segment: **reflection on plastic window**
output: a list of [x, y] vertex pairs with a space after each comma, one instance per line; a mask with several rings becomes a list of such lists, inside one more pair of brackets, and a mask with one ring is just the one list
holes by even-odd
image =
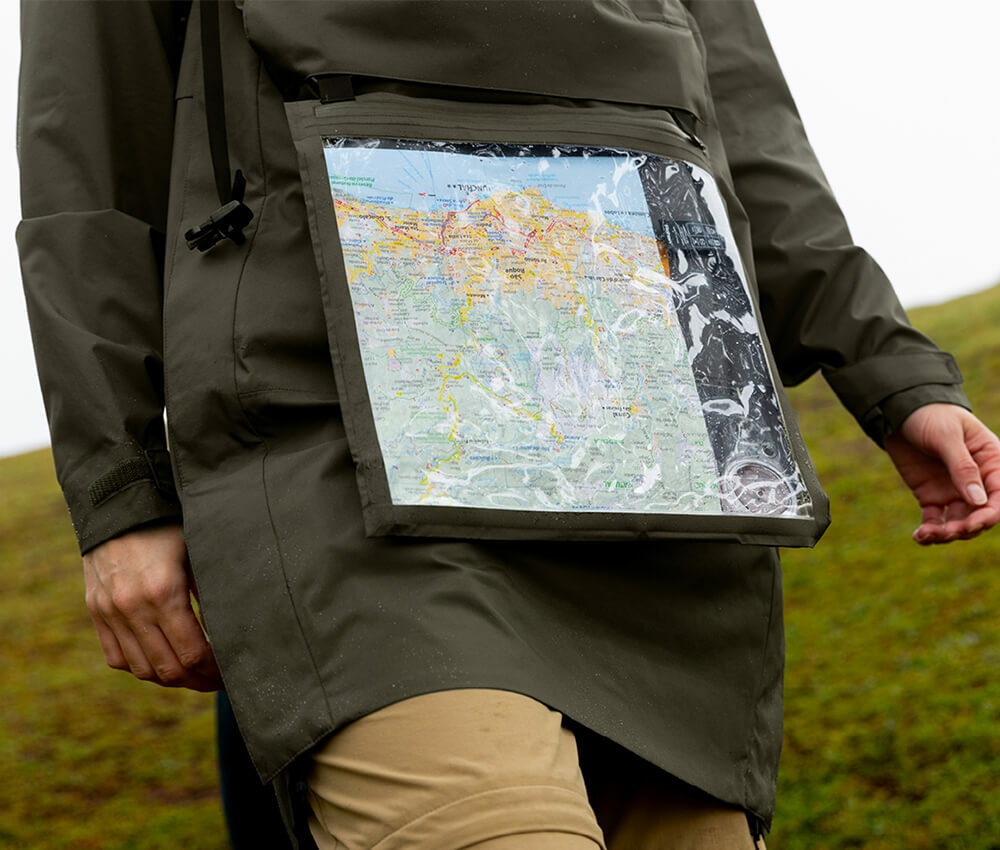
[[812, 506], [791, 454], [742, 267], [713, 177], [697, 165], [634, 151], [578, 146], [482, 144], [327, 138], [324, 150], [369, 398], [394, 505], [440, 505], [544, 511], [810, 516]]

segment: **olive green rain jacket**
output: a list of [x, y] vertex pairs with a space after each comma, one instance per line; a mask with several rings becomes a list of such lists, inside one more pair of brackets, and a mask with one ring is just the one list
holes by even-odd
[[17, 231], [25, 289], [57, 468], [82, 551], [148, 522], [183, 519], [207, 629], [245, 739], [263, 779], [286, 777], [297, 756], [343, 724], [401, 698], [445, 688], [486, 686], [527, 693], [699, 788], [771, 821], [781, 737], [783, 646], [780, 570], [773, 547], [692, 540], [570, 542], [365, 536], [351, 449], [347, 446], [299, 168], [283, 102], [308, 75], [333, 71], [382, 79], [396, 93], [458, 98], [456, 86], [501, 92], [508, 101], [671, 107], [693, 117], [722, 193], [782, 381], [793, 385], [819, 370], [867, 432], [879, 441], [919, 405], [940, 400], [966, 405], [953, 360], [910, 327], [881, 270], [852, 240], [804, 133], [753, 3], [740, 0], [563, 0], [495, 2], [248, 0], [220, 4], [229, 158], [247, 177], [246, 202], [254, 214], [242, 246], [226, 242], [204, 255], [187, 249], [182, 235], [218, 206], [205, 120], [197, 5], [185, 32], [186, 4], [141, 0], [24, 2], [18, 147], [22, 171], [23, 221]]

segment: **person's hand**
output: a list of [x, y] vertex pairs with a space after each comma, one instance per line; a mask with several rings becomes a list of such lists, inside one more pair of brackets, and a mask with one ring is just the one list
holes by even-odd
[[187, 552], [180, 525], [159, 525], [136, 530], [105, 542], [86, 554], [83, 559], [87, 606], [93, 620], [106, 661], [112, 668], [130, 671], [137, 678], [170, 687], [183, 687], [199, 691], [221, 690], [221, 677], [210, 647], [191, 605], [190, 594], [194, 587]]
[[885, 448], [905, 483], [910, 487], [921, 506], [921, 523], [912, 536], [920, 544], [946, 543], [957, 539], [970, 539], [1000, 521], [1000, 441], [978, 418], [964, 408], [949, 404], [930, 404], [915, 410], [885, 442]]

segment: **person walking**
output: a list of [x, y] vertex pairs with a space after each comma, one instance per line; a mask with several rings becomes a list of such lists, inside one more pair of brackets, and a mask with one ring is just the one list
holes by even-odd
[[[955, 362], [909, 324], [880, 268], [854, 243], [813, 154], [753, 3], [708, 0], [499, 2], [239, 0], [228, 2], [24, 0], [18, 134], [23, 211], [17, 242], [57, 471], [83, 555], [87, 602], [107, 664], [163, 686], [226, 690], [260, 779], [274, 784], [292, 838], [327, 848], [733, 848], [761, 846], [772, 819], [782, 728], [783, 625], [778, 544], [810, 545], [826, 527], [826, 506], [781, 389], [820, 370], [865, 431], [883, 445], [920, 504], [919, 544], [945, 543], [978, 535], [1000, 517], [1000, 445], [968, 408]], [[197, 590], [206, 636], [189, 600]]]

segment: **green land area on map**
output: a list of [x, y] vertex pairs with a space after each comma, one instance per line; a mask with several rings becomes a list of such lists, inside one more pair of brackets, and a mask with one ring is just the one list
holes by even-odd
[[368, 389], [394, 504], [451, 505], [528, 510], [719, 513], [718, 474], [661, 253], [654, 237], [635, 219], [646, 210], [607, 206], [598, 214], [588, 196], [575, 205], [557, 204], [536, 186], [467, 181], [448, 204], [411, 205], [414, 193], [386, 191], [384, 179], [359, 192], [364, 173], [348, 188], [340, 175], [331, 184]]

